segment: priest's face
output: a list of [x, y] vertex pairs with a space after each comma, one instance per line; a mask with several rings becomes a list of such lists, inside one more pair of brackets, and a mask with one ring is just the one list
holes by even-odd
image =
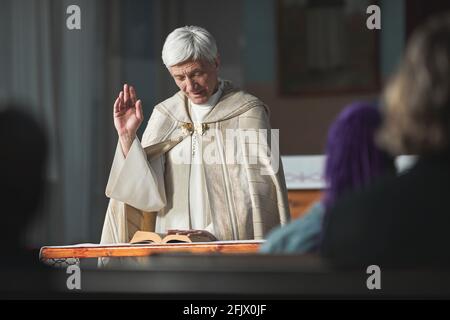
[[196, 104], [205, 104], [209, 99], [218, 89], [218, 77], [219, 59], [217, 58], [213, 63], [206, 61], [188, 61], [168, 68], [177, 85], [190, 101]]

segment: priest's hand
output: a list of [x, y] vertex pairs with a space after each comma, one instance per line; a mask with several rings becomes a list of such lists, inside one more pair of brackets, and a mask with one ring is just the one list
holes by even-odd
[[205, 237], [207, 238], [211, 241], [217, 241], [218, 239], [211, 233], [205, 230], [192, 230], [194, 229], [188, 230], [181, 230], [173, 229], [167, 231], [167, 234], [172, 234], [187, 235], [188, 237], [192, 235]]
[[119, 138], [124, 156], [127, 155], [136, 136], [136, 133], [143, 120], [142, 100], [138, 100], [136, 94], [135, 89], [127, 84], [125, 84], [122, 91], [119, 94], [114, 104], [113, 117], [114, 115], [114, 124], [119, 136]]

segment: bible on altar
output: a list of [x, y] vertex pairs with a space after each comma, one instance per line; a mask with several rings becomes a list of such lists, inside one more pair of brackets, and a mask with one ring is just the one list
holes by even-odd
[[208, 237], [204, 235], [193, 234], [189, 235], [173, 234], [162, 234], [153, 232], [141, 231], [137, 231], [134, 235], [130, 242], [132, 244], [146, 244], [153, 243], [157, 244], [158, 243], [162, 244], [169, 243], [182, 243], [203, 242], [211, 242], [212, 240]]

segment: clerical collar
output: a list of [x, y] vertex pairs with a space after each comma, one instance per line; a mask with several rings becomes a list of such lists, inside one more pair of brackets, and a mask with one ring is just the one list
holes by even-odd
[[196, 104], [189, 100], [191, 106], [193, 106], [197, 108], [210, 108], [214, 107], [217, 103], [221, 95], [222, 95], [224, 82], [220, 79], [219, 78], [219, 82], [218, 89], [209, 99], [206, 103], [202, 104]]

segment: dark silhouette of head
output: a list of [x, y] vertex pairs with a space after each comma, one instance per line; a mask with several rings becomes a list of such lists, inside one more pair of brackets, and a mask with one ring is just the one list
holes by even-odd
[[38, 206], [43, 193], [47, 145], [45, 133], [39, 124], [21, 108], [16, 105], [10, 104], [0, 109], [0, 168], [0, 194], [4, 226], [1, 238], [6, 240], [12, 245], [24, 246], [23, 234], [26, 230], [27, 225], [32, 221], [36, 214]]
[[13, 298], [38, 298], [52, 297], [56, 292], [52, 286], [50, 271], [39, 261], [38, 252], [29, 249], [26, 245], [26, 233], [38, 213], [39, 205], [43, 195], [45, 182], [45, 169], [47, 150], [47, 139], [44, 131], [34, 118], [27, 113], [23, 107], [11, 103], [0, 107], [0, 168], [0, 197], [3, 229], [0, 235], [0, 239], [5, 245], [0, 256], [0, 281], [2, 285], [0, 289], [0, 297]]

